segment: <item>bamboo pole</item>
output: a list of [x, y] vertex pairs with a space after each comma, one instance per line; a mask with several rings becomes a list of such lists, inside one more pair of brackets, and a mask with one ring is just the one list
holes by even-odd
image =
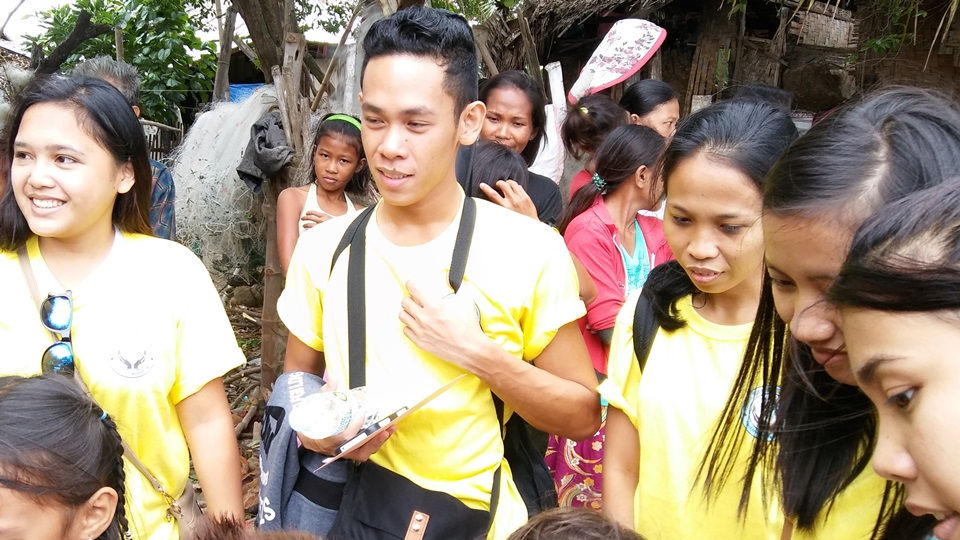
[[335, 49], [333, 55], [321, 82], [320, 86], [310, 108], [312, 112], [317, 110], [328, 85], [330, 76], [333, 71], [334, 65], [337, 58], [337, 54], [342, 46], [345, 42], [355, 21], [361, 10], [362, 2], [358, 1]]
[[225, 101], [229, 99], [229, 74], [230, 60], [235, 23], [237, 12], [236, 8], [232, 5], [227, 9], [223, 32], [220, 36], [217, 66], [214, 85], [214, 100], [221, 101]]

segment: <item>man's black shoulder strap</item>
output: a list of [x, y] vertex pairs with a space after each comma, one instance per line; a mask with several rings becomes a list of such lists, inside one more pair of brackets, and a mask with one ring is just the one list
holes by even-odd
[[[365, 230], [374, 209], [374, 204], [366, 209], [348, 226], [333, 255], [331, 263], [331, 274], [339, 256], [347, 246], [351, 247], [348, 260], [348, 306], [349, 381], [351, 389], [365, 385], [366, 350], [365, 312]], [[476, 201], [468, 196], [464, 200], [460, 221], [453, 251], [448, 279], [452, 289], [457, 292], [462, 282], [476, 220]], [[489, 528], [492, 524], [498, 504], [501, 479], [501, 466], [495, 470], [491, 493]], [[491, 392], [498, 421], [502, 433], [504, 412], [503, 403], [496, 395]]]
[[633, 326], [633, 337], [634, 349], [641, 371], [644, 370], [655, 338], [659, 327], [651, 299], [646, 295], [641, 293], [638, 298], [634, 313]]

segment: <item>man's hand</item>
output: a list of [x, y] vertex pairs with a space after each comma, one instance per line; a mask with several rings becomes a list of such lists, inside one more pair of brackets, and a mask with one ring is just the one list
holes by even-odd
[[451, 293], [444, 297], [430, 295], [422, 291], [412, 282], [407, 282], [406, 287], [410, 295], [402, 300], [400, 318], [404, 326], [403, 332], [415, 345], [436, 356], [470, 371], [469, 366], [471, 362], [469, 353], [479, 348], [472, 345], [488, 339], [483, 333], [479, 323], [479, 315], [475, 304], [468, 295]]
[[301, 219], [301, 225], [306, 229], [311, 228], [317, 224], [324, 222], [330, 219], [330, 216], [313, 210], [309, 210]]
[[[358, 434], [362, 426], [365, 415], [357, 411], [352, 421], [342, 432], [323, 439], [312, 439], [298, 432], [298, 437], [303, 446], [312, 451], [324, 455], [333, 456], [338, 453], [337, 448]], [[378, 450], [396, 429], [396, 426], [392, 426], [379, 434], [366, 440], [359, 446], [344, 455], [344, 458], [351, 459], [355, 461], [365, 461]], [[325, 385], [320, 392], [332, 391], [331, 385]]]
[[[343, 435], [351, 432], [349, 428], [344, 432], [325, 439], [315, 440], [298, 433], [298, 438], [307, 449], [323, 455], [332, 456], [337, 455], [337, 448], [357, 434], [358, 430], [354, 430], [349, 437]], [[369, 438], [358, 447], [345, 454], [342, 459], [350, 459], [354, 461], [361, 462], [368, 460], [370, 456], [376, 452], [396, 430], [397, 426], [393, 425], [374, 437]]]
[[538, 214], [535, 206], [528, 194], [516, 181], [509, 179], [507, 180], [498, 180], [496, 183], [496, 189], [485, 183], [480, 183], [479, 188], [487, 197], [491, 201], [503, 207], [525, 215], [534, 219], [538, 219]]

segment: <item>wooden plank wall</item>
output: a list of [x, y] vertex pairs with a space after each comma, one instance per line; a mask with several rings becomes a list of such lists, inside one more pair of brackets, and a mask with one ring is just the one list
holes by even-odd
[[699, 105], [712, 102], [729, 85], [732, 71], [732, 60], [734, 56], [736, 41], [736, 23], [729, 20], [724, 16], [718, 16], [714, 13], [706, 19], [698, 39], [681, 113], [684, 117], [694, 110], [694, 102]]

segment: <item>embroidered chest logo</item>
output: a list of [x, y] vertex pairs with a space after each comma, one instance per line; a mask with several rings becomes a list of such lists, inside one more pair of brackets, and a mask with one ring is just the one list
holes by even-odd
[[145, 375], [151, 371], [156, 363], [155, 357], [150, 354], [145, 350], [134, 351], [128, 350], [118, 350], [112, 356], [110, 360], [110, 367], [119, 375], [128, 378], [139, 378]]
[[[780, 386], [770, 387], [755, 387], [749, 394], [741, 412], [741, 418], [743, 426], [752, 437], [757, 438], [760, 430], [760, 424], [762, 409], [762, 402], [765, 394], [767, 400], [772, 400], [774, 403], [779, 398], [780, 392]], [[772, 413], [770, 421], [771, 425], [776, 422], [775, 413]], [[772, 440], [774, 434], [768, 433], [768, 440]]]

